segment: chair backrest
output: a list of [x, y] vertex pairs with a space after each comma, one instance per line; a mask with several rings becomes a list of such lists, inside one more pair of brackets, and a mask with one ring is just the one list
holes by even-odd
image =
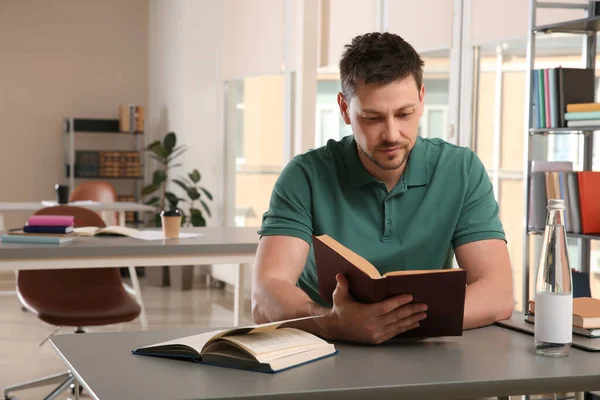
[[[100, 310], [113, 307], [121, 301], [124, 290], [121, 277], [118, 268], [82, 268], [80, 269], [22, 270], [17, 272], [17, 292], [22, 302], [32, 310], [38, 310], [46, 308], [69, 308], [74, 309], [83, 308], [87, 309], [91, 307]], [[100, 216], [94, 211], [80, 207], [60, 205], [41, 209], [35, 212], [34, 215], [74, 215], [74, 227], [91, 226], [105, 227], [105, 224]]]
[[88, 200], [103, 202], [117, 202], [117, 195], [113, 185], [106, 181], [89, 181], [77, 185], [71, 194], [70, 193], [69, 201]]

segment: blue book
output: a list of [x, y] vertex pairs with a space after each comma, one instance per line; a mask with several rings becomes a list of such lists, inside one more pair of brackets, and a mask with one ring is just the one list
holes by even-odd
[[74, 239], [72, 237], [50, 236], [45, 235], [23, 234], [5, 234], [0, 237], [1, 241], [5, 243], [37, 243], [56, 244], [60, 244], [70, 242]]
[[73, 232], [73, 227], [71, 226], [66, 227], [62, 226], [35, 226], [27, 225], [23, 227], [23, 232], [27, 233], [58, 234], [64, 234]]

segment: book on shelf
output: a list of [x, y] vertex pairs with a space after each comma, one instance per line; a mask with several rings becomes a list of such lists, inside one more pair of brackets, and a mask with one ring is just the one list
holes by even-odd
[[572, 171], [572, 166], [564, 162], [545, 162], [537, 167], [532, 163], [529, 186], [530, 196], [529, 195], [528, 230], [544, 230], [547, 211], [546, 207], [549, 199], [561, 199], [565, 200], [564, 224], [567, 232], [579, 234], [600, 234], [600, 209], [597, 205], [597, 200], [600, 196], [600, 172], [592, 171]]
[[[589, 337], [600, 337], [600, 299], [597, 299], [589, 297], [578, 297], [573, 299], [573, 333]], [[525, 317], [526, 321], [533, 323], [535, 323], [535, 300], [529, 300], [528, 307]]]
[[317, 336], [298, 328], [296, 322], [306, 319], [319, 317], [302, 318], [223, 330], [217, 330], [144, 346], [139, 347], [133, 350], [133, 354], [184, 360], [216, 366], [248, 370], [269, 373], [274, 373], [302, 365], [335, 355], [337, 351], [334, 345]]
[[585, 112], [589, 112], [600, 111], [600, 103], [595, 102], [593, 103], [583, 103], [567, 104], [567, 109], [565, 110], [569, 113]]
[[427, 318], [421, 321], [419, 327], [400, 334], [396, 337], [418, 337], [461, 336], [463, 329], [464, 306], [466, 286], [466, 271], [458, 269], [405, 270], [389, 272], [382, 275], [373, 264], [329, 236], [325, 235], [313, 236], [313, 244], [320, 296], [332, 305], [332, 295], [337, 283], [335, 278], [338, 273], [343, 273], [349, 282], [349, 291], [355, 300], [364, 303], [374, 303], [401, 294], [411, 294], [414, 303], [425, 303], [427, 307]]
[[537, 129], [568, 127], [566, 114], [568, 105], [593, 103], [595, 99], [594, 86], [594, 70], [590, 68], [570, 68], [558, 67], [556, 68], [534, 69], [532, 76], [532, 105], [533, 127]]

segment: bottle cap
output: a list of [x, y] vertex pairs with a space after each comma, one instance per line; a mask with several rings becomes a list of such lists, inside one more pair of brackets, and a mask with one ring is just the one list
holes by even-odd
[[564, 209], [565, 207], [564, 200], [562, 199], [549, 199], [548, 202], [548, 208], [559, 209]]

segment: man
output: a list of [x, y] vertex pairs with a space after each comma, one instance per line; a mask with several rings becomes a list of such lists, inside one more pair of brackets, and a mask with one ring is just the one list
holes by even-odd
[[337, 96], [342, 119], [352, 127], [353, 134], [338, 141], [329, 141], [326, 146], [295, 157], [283, 170], [274, 187], [268, 211], [264, 215], [253, 280], [253, 317], [257, 323], [317, 315], [323, 316], [307, 323], [306, 329], [326, 339], [374, 343], [381, 343], [400, 333], [415, 328], [426, 315], [427, 305], [414, 303], [409, 295], [402, 295], [374, 304], [359, 304], [349, 294], [349, 282], [339, 274], [332, 304], [326, 304], [319, 295], [311, 236], [326, 233], [371, 262], [383, 273], [391, 270], [451, 268], [454, 253], [460, 267], [467, 271], [464, 329], [479, 327], [509, 317], [513, 309], [511, 265], [491, 183], [481, 162], [472, 151], [435, 139], [418, 138], [418, 124], [423, 111], [425, 91], [422, 80], [423, 62], [414, 49], [399, 36], [388, 33], [371, 33], [354, 38], [340, 61], [342, 92]]

